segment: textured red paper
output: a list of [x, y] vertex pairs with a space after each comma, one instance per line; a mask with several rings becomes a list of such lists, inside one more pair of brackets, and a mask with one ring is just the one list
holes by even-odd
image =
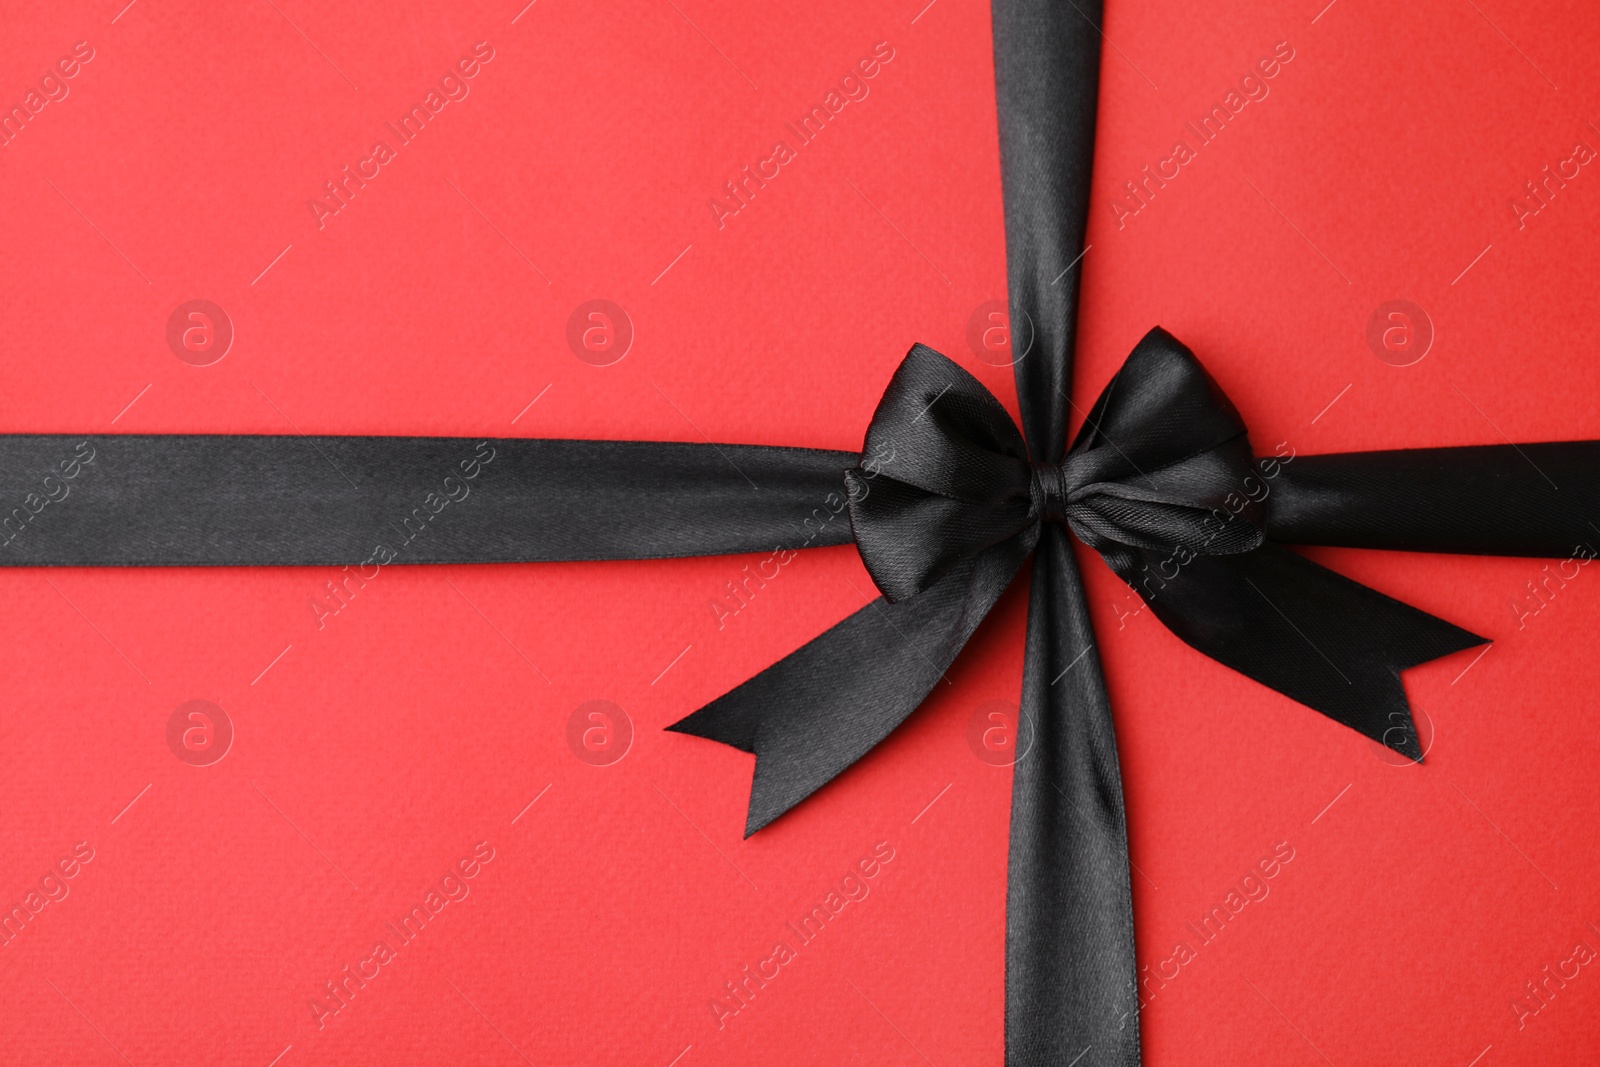
[[[836, 1063], [996, 1064], [1002, 1055], [1005, 862], [1011, 774], [970, 743], [1019, 691], [1025, 597], [1009, 593], [934, 698], [878, 750], [769, 831], [741, 841], [750, 757], [661, 729], [855, 610], [873, 590], [852, 548], [804, 552], [730, 615], [710, 606], [756, 557], [646, 563], [386, 569], [331, 613], [334, 569], [1, 571], [0, 905], [19, 908], [0, 950], [0, 1062], [8, 1064]], [[75, 1], [8, 12], [0, 46], [0, 105], [23, 107], [0, 151], [5, 224], [0, 430], [621, 437], [856, 447], [889, 374], [914, 340], [949, 353], [1012, 404], [1011, 370], [980, 342], [1005, 281], [988, 7], [978, 0], [756, 6], [716, 0], [357, 4]], [[1262, 453], [1600, 437], [1593, 331], [1600, 177], [1574, 146], [1600, 147], [1595, 11], [1582, 2], [1109, 4], [1076, 397], [1092, 398], [1146, 329], [1161, 323], [1196, 351], [1242, 409]], [[1337, 569], [1496, 641], [1406, 676], [1430, 751], [1420, 769], [1198, 655], [1168, 634], [1092, 554], [1083, 558], [1123, 752], [1149, 1064], [1586, 1064], [1600, 1038], [1600, 903], [1594, 886], [1600, 569], [1546, 581], [1543, 561], [1313, 551]], [[1191, 929], [1277, 849], [1281, 861], [1211, 941]], [[20, 535], [43, 538], [74, 495], [114, 491], [115, 472], [90, 465]], [[807, 944], [789, 928], [843, 885], [855, 895]], [[842, 106], [808, 144], [788, 129], [837, 90]], [[49, 472], [2, 472], [7, 513]], [[1373, 348], [1368, 320], [1396, 299], [1413, 307]], [[420, 103], [428, 122], [409, 142], [389, 128]], [[735, 213], [723, 184], [767, 173]], [[1188, 127], [1216, 106], [1227, 121], [1209, 142]], [[778, 970], [741, 1004], [724, 984]], [[412, 941], [391, 930], [416, 905], [428, 920]]]

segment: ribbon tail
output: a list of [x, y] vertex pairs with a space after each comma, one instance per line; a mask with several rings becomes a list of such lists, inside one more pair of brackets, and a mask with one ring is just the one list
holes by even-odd
[[746, 838], [772, 822], [860, 759], [910, 715], [936, 685], [1007, 586], [1037, 539], [1036, 527], [965, 562], [925, 592], [892, 605], [880, 597], [772, 666], [667, 729], [711, 739], [757, 755], [747, 817]]
[[1420, 763], [1422, 754], [1400, 673], [1409, 668], [1489, 641], [1320, 566], [1272, 542], [1240, 555], [1196, 557], [1161, 588], [1149, 577], [1160, 554], [1143, 552], [1131, 572], [1138, 574], [1141, 562], [1153, 565], [1141, 581], [1151, 610], [1180, 638], [1204, 654]]
[[1007, 904], [1006, 999], [1006, 1064], [1016, 1067], [1079, 1062], [1079, 1067], [1135, 1067], [1141, 1061], [1134, 928], [1122, 786], [1111, 711], [1079, 575], [1064, 530], [1050, 526], [1034, 558], [1022, 694], [1022, 739], [1034, 738], [1014, 769]]

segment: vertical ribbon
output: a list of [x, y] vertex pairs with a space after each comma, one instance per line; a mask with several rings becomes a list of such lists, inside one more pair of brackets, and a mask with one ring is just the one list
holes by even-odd
[[[1006, 1061], [1009, 1067], [1139, 1064], [1139, 1048], [1134, 934], [1122, 788], [1111, 713], [1081, 582], [1066, 532], [1059, 524], [1045, 523], [1033, 562], [1021, 712], [1035, 740], [1015, 766], [1008, 875], [1006, 978]], [[1024, 431], [1035, 463], [1057, 463], [1065, 450], [1078, 291], [1092, 166], [1099, 68], [1101, 3], [1095, 0], [994, 0], [992, 16], [1012, 338], [1032, 342], [1012, 355]]]

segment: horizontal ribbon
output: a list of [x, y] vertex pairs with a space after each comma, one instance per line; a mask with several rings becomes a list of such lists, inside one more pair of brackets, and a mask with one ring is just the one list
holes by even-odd
[[[342, 566], [359, 562], [379, 544], [401, 552], [398, 562], [426, 564], [645, 559], [766, 551], [781, 543], [796, 543], [796, 526], [842, 487], [840, 472], [858, 460], [852, 453], [761, 446], [602, 441], [394, 437], [213, 435], [0, 435], [0, 565], [99, 566]], [[811, 547], [849, 543], [846, 524], [833, 523], [811, 535]], [[471, 499], [472, 521], [443, 521], [448, 508]], [[59, 465], [84, 454], [73, 484], [63, 481]], [[61, 507], [44, 503], [59, 492]]]

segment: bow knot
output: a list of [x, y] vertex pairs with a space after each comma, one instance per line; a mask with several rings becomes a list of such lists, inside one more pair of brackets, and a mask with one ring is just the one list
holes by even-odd
[[1033, 501], [1033, 512], [1042, 521], [1052, 521], [1065, 524], [1069, 522], [1067, 510], [1071, 502], [1073, 487], [1066, 468], [1068, 464], [1035, 464], [1032, 469], [1031, 494]]

